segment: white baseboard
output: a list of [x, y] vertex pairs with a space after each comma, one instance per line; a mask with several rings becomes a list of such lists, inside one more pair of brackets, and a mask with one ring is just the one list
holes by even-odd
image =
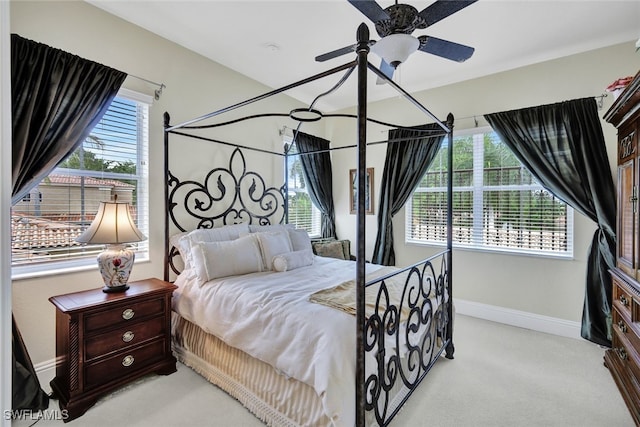
[[[469, 301], [457, 299], [454, 299], [455, 309], [456, 313], [532, 330], [571, 338], [580, 339], [581, 324], [577, 322], [560, 319], [547, 316]], [[43, 390], [50, 392], [49, 382], [55, 377], [56, 360], [53, 359], [33, 365], [37, 374]]]
[[454, 298], [454, 302], [456, 313], [532, 330], [570, 338], [581, 339], [581, 326], [580, 322], [571, 321], [517, 310], [457, 299]]
[[56, 359], [51, 359], [46, 361], [34, 365], [34, 369], [38, 378], [41, 387], [45, 392], [49, 393], [51, 392], [50, 381], [55, 377], [56, 365]]

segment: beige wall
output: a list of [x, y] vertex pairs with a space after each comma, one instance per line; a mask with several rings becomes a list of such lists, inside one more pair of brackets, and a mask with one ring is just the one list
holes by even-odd
[[[640, 55], [636, 53], [632, 42], [518, 69], [415, 94], [416, 98], [438, 117], [444, 120], [450, 111], [456, 116], [454, 132], [474, 127], [474, 115], [481, 126], [486, 126], [482, 114], [600, 95], [609, 83], [622, 76], [633, 75], [640, 69]], [[576, 211], [574, 231], [574, 258], [570, 260], [558, 260], [542, 257], [509, 255], [467, 250], [454, 250], [454, 294], [455, 298], [572, 321], [580, 321], [581, 317], [585, 282], [587, 252], [593, 236], [594, 224]], [[403, 124], [419, 124], [422, 118], [417, 110], [401, 99], [395, 99], [369, 105], [368, 112], [371, 117]], [[436, 249], [404, 243], [405, 212], [403, 208], [393, 219], [396, 258], [401, 265], [408, 265], [433, 253]], [[379, 196], [379, 187], [384, 164], [385, 146], [373, 146], [368, 152], [368, 167], [375, 167], [375, 194]], [[340, 145], [352, 144], [355, 139], [354, 132], [347, 124], [340, 123], [328, 129], [326, 138]], [[356, 167], [355, 157], [334, 156], [334, 180], [348, 180], [348, 169]], [[354, 215], [341, 215], [336, 223], [340, 238], [355, 238]], [[616, 132], [612, 125], [602, 122], [611, 165], [615, 164]], [[336, 208], [339, 213], [348, 212], [348, 193], [334, 183]], [[367, 253], [372, 254], [377, 224], [375, 216], [367, 216]], [[372, 141], [382, 140], [387, 134], [370, 125], [368, 135]], [[604, 98], [604, 106], [599, 112], [601, 118], [612, 102], [612, 95]]]
[[[150, 108], [150, 262], [135, 265], [133, 279], [162, 275], [164, 216], [161, 207], [164, 203], [162, 167], [163, 144], [162, 115], [165, 110], [171, 113], [174, 124], [265, 92], [267, 88], [204, 58], [82, 2], [50, 2], [12, 1], [11, 6], [11, 31], [21, 35], [166, 85], [161, 98]], [[467, 118], [487, 113], [601, 94], [610, 82], [621, 76], [634, 74], [640, 66], [639, 57], [629, 43], [420, 93], [415, 96], [438, 116], [443, 118], [450, 111], [457, 115], [456, 130], [473, 127], [473, 120]], [[481, 252], [456, 250], [454, 257], [455, 297], [492, 305], [575, 321], [580, 319], [586, 266], [585, 262], [594, 227], [590, 221], [575, 213], [575, 256], [573, 260], [558, 261], [547, 258], [503, 255]], [[50, 296], [78, 290], [101, 287], [96, 269], [87, 271], [55, 275], [44, 278], [13, 281], [13, 310], [35, 364], [51, 360], [55, 355], [53, 306], [47, 301]], [[348, 169], [355, 168], [355, 153], [345, 151], [334, 153], [334, 183], [338, 233], [341, 238], [355, 238], [353, 215], [349, 215], [348, 186], [341, 184], [348, 179]], [[245, 125], [218, 131], [217, 138], [241, 136], [242, 143], [274, 149], [279, 148], [281, 121], [269, 119], [257, 125]], [[170, 155], [175, 167], [188, 173], [226, 160], [228, 155], [218, 147], [196, 148], [180, 140], [180, 147]], [[406, 265], [430, 253], [433, 249], [404, 244], [404, 214], [402, 210], [394, 220], [398, 264]], [[396, 99], [373, 104], [368, 108], [372, 117], [411, 122], [421, 117]], [[352, 121], [324, 123], [327, 137], [337, 145], [351, 144], [355, 141]], [[258, 165], [259, 172], [276, 179], [281, 176], [281, 160], [266, 161], [259, 155], [249, 154], [246, 163]], [[385, 151], [384, 145], [369, 149], [369, 166], [375, 168], [376, 212]], [[284, 111], [300, 105], [293, 101], [281, 99], [253, 107], [255, 112], [273, 109]], [[367, 247], [369, 254], [374, 244], [376, 216], [367, 216]], [[612, 163], [615, 150], [615, 130], [609, 125], [603, 124]], [[134, 79], [127, 79], [125, 87], [151, 94], [155, 88]], [[384, 139], [385, 134], [373, 127], [370, 132], [372, 140]], [[609, 96], [601, 115], [612, 102]]]

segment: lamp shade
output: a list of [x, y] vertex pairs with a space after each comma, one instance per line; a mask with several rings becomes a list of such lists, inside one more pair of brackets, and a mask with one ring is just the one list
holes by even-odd
[[420, 44], [418, 39], [408, 34], [391, 34], [384, 37], [373, 45], [371, 49], [374, 53], [381, 57], [384, 61], [395, 68], [407, 59], [411, 53], [415, 52], [419, 48]]
[[128, 203], [108, 202], [101, 202], [95, 218], [87, 230], [75, 239], [81, 243], [106, 244], [113, 244], [137, 242], [147, 239], [145, 235], [136, 227], [130, 214]]
[[135, 252], [124, 244], [127, 243], [138, 242], [146, 239], [142, 232], [136, 227], [130, 214], [128, 203], [108, 202], [101, 202], [95, 218], [87, 230], [75, 240], [81, 243], [106, 244], [106, 249], [97, 256], [99, 269], [105, 285], [103, 292], [122, 292], [130, 288], [127, 284], [135, 258]]

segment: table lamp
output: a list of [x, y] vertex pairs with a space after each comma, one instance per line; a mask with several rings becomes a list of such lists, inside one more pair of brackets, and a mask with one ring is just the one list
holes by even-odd
[[95, 218], [88, 228], [75, 240], [81, 243], [100, 244], [106, 244], [105, 250], [98, 255], [97, 260], [100, 272], [104, 282], [103, 292], [109, 293], [126, 291], [129, 287], [127, 283], [134, 263], [135, 252], [124, 244], [145, 240], [146, 236], [136, 227], [130, 214], [128, 203], [115, 202], [101, 202]]

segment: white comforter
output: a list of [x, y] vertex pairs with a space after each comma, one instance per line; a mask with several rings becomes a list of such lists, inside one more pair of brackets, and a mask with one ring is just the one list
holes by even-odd
[[[229, 345], [239, 349], [271, 365], [284, 374], [312, 386], [321, 397], [326, 414], [333, 420], [335, 426], [355, 426], [355, 364], [356, 328], [355, 317], [332, 308], [309, 302], [309, 296], [319, 290], [330, 288], [355, 277], [357, 263], [329, 258], [315, 257], [313, 265], [285, 272], [264, 272], [224, 278], [208, 282], [201, 286], [188, 279], [189, 274], [181, 274], [176, 281], [177, 289], [174, 294], [173, 307], [181, 316], [223, 340]], [[376, 270], [381, 266], [367, 263], [367, 274]]]

